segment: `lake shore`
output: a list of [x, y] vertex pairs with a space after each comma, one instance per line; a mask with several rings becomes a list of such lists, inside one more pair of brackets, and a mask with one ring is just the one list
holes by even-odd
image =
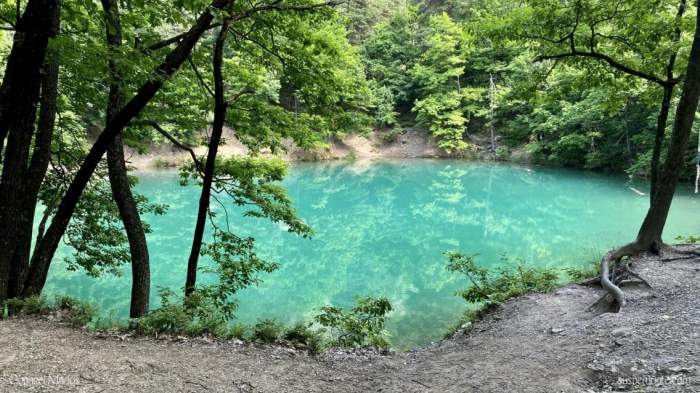
[[[629, 304], [620, 312], [596, 315], [586, 310], [603, 292], [600, 288], [573, 284], [547, 294], [531, 294], [510, 300], [472, 326], [433, 346], [405, 353], [380, 354], [370, 351], [336, 349], [314, 356], [301, 349], [205, 339], [154, 339], [124, 335], [100, 335], [74, 329], [48, 317], [10, 319], [0, 322], [0, 344], [5, 349], [0, 356], [2, 391], [44, 391], [54, 389], [66, 392], [110, 392], [133, 391], [166, 392], [232, 391], [237, 392], [369, 392], [470, 392], [552, 392], [631, 391], [662, 392], [697, 391], [700, 387], [700, 306], [697, 300], [700, 296], [700, 256], [669, 252], [660, 258], [650, 256], [634, 259], [634, 270], [646, 279], [653, 289], [642, 286], [625, 286]], [[685, 251], [699, 251], [697, 246], [682, 246]]]
[[[495, 158], [486, 150], [487, 143], [482, 137], [474, 136], [470, 142], [475, 146], [474, 150], [459, 154], [450, 153], [438, 147], [436, 141], [426, 130], [418, 128], [407, 128], [404, 132], [388, 140], [385, 131], [375, 130], [365, 135], [357, 134], [350, 134], [340, 137], [332, 136], [327, 142], [327, 147], [314, 150], [305, 150], [298, 147], [290, 141], [284, 141], [286, 151], [273, 156], [289, 161], [374, 160], [420, 158], [468, 158], [491, 159]], [[190, 161], [190, 153], [170, 145], [166, 144], [151, 147], [147, 153], [141, 154], [127, 147], [125, 151], [126, 159], [131, 167], [138, 170], [146, 170], [156, 168], [178, 167]], [[224, 143], [219, 149], [219, 157], [242, 156], [249, 154], [248, 148], [236, 139], [233, 130], [226, 128], [224, 132]], [[192, 146], [194, 153], [200, 156], [206, 154], [206, 146]], [[528, 158], [516, 152], [510, 160], [527, 163]]]

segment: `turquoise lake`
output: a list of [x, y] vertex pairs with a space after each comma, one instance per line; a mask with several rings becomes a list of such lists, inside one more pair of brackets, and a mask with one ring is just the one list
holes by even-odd
[[[469, 284], [465, 278], [446, 272], [444, 251], [459, 250], [470, 255], [478, 253], [477, 262], [484, 266], [519, 263], [551, 267], [582, 266], [599, 257], [604, 251], [633, 239], [647, 209], [646, 182], [630, 183], [627, 178], [572, 170], [453, 160], [405, 160], [393, 162], [295, 163], [284, 183], [299, 213], [317, 232], [311, 239], [300, 238], [265, 220], [241, 217], [240, 210], [230, 209], [232, 227], [237, 233], [256, 237], [258, 254], [281, 264], [280, 270], [262, 276], [262, 284], [239, 293], [238, 321], [248, 323], [271, 317], [288, 323], [313, 317], [322, 305], [350, 306], [357, 295], [384, 295], [395, 306], [389, 320], [390, 341], [396, 349], [408, 349], [440, 339], [448, 327], [458, 320], [466, 304], [453, 293]], [[176, 171], [137, 172], [140, 179], [137, 190], [155, 202], [170, 205], [166, 216], [145, 217], [153, 229], [148, 236], [152, 274], [152, 306], [158, 306], [157, 287], [168, 287], [178, 292], [183, 285], [199, 195], [197, 186], [180, 187]], [[95, 303], [105, 315], [127, 317], [131, 275], [127, 266], [122, 277], [89, 278], [83, 273], [67, 271], [62, 257], [71, 251], [64, 245], [52, 266], [46, 288], [46, 295], [67, 294]], [[677, 235], [700, 235], [700, 201], [687, 184], [681, 184], [674, 200], [664, 239], [671, 242]], [[504, 252], [510, 261], [501, 260]]]

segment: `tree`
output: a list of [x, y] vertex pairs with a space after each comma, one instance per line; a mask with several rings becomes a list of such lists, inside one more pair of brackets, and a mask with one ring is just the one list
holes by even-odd
[[[140, 217], [137, 204], [132, 194], [125, 161], [123, 141], [120, 130], [114, 138], [107, 151], [107, 159], [110, 184], [129, 242], [132, 271], [132, 285], [130, 313], [131, 318], [143, 317], [149, 310], [150, 279], [149, 255], [145, 233]], [[106, 123], [110, 122], [124, 105], [125, 97], [122, 86], [123, 77], [113, 54], [109, 59], [110, 83], [108, 100], [106, 112]], [[111, 53], [118, 51], [122, 41], [122, 30], [118, 2], [114, 0], [102, 0], [102, 5], [105, 14], [106, 40]]]
[[[576, 0], [563, 12], [555, 7], [546, 10], [544, 16], [539, 13], [527, 15], [534, 20], [549, 24], [546, 28], [549, 34], [542, 36], [526, 32], [529, 38], [533, 38], [555, 49], [549, 49], [559, 53], [540, 55], [537, 60], [556, 60], [577, 57], [602, 62], [622, 73], [654, 83], [663, 89], [663, 96], [658, 117], [650, 173], [651, 183], [649, 201], [653, 200], [657, 187], [662, 145], [674, 90], [678, 80], [674, 75], [681, 33], [681, 20], [686, 8], [686, 0], [680, 0], [677, 11], [670, 34], [664, 34], [667, 41], [652, 49], [647, 44], [659, 34], [655, 27], [640, 33], [638, 27], [639, 17], [651, 15], [644, 6], [622, 1], [614, 2], [588, 3]], [[635, 53], [637, 58], [667, 56], [668, 62], [656, 64], [649, 60], [641, 62], [631, 60], [629, 52]], [[659, 3], [652, 12], [659, 11], [663, 18], [665, 4]], [[662, 69], [664, 76], [657, 76]], [[615, 55], [624, 56], [622, 60]]]
[[[245, 215], [266, 218], [285, 225], [290, 232], [309, 237], [312, 230], [297, 217], [284, 189], [273, 183], [284, 178], [287, 166], [277, 161], [256, 157], [264, 149], [281, 150], [283, 138], [290, 137], [300, 146], [315, 146], [331, 133], [349, 129], [356, 130], [358, 122], [349, 118], [361, 118], [356, 111], [366, 91], [357, 54], [349, 44], [335, 13], [327, 7], [284, 15], [260, 14], [246, 25], [233, 27], [225, 20], [214, 44], [212, 60], [213, 91], [207, 87], [214, 100], [214, 117], [210, 134], [206, 142], [208, 149], [206, 157], [201, 160], [197, 158], [182, 170], [183, 182], [195, 178], [202, 187], [185, 285], [186, 303], [197, 303], [194, 299], [217, 298], [216, 304], [227, 304], [223, 300], [240, 288], [255, 282], [252, 278], [257, 271], [270, 271], [277, 266], [257, 258], [252, 251], [252, 239], [242, 239], [230, 230], [226, 198], [236, 205], [252, 207]], [[217, 154], [225, 123], [250, 150], [250, 158], [218, 158]], [[209, 256], [215, 263], [221, 285], [196, 287], [198, 271], [212, 271], [211, 267], [199, 267], [200, 256]], [[225, 212], [225, 226], [218, 222], [210, 205], [212, 198]], [[207, 222], [213, 228], [211, 242], [204, 243], [204, 235]], [[201, 81], [207, 86], [209, 82], [204, 76]]]
[[116, 135], [144, 108], [162, 86], [165, 80], [173, 74], [187, 58], [195, 45], [204, 32], [210, 29], [210, 25], [214, 18], [213, 11], [221, 9], [229, 4], [229, 0], [214, 0], [211, 4], [197, 19], [195, 23], [186, 34], [182, 35], [176, 46], [156, 69], [152, 77], [139, 88], [137, 92], [111, 120], [100, 134], [90, 150], [57, 207], [56, 212], [49, 227], [38, 245], [32, 258], [23, 295], [28, 296], [39, 294], [44, 286], [51, 261], [81, 196], [99, 162]]
[[480, 100], [483, 89], [463, 87], [460, 79], [464, 73], [465, 61], [471, 46], [472, 39], [462, 26], [454, 22], [447, 14], [443, 13], [430, 18], [425, 50], [418, 64], [410, 72], [420, 85], [421, 97], [416, 101], [412, 110], [417, 114], [417, 122], [428, 127], [437, 140], [440, 147], [446, 150], [459, 152], [467, 149], [469, 145], [463, 139], [468, 120], [465, 116], [465, 112], [470, 114], [477, 111], [474, 103]]
[[685, 80], [679, 103], [676, 110], [673, 129], [666, 160], [661, 170], [657, 183], [657, 189], [645, 218], [635, 241], [605, 255], [601, 262], [601, 282], [603, 286], [613, 297], [618, 307], [625, 304], [624, 294], [616, 284], [610, 281], [608, 265], [611, 261], [616, 262], [626, 256], [634, 255], [652, 249], [660, 249], [663, 245], [661, 237], [673, 198], [681, 169], [685, 163], [684, 159], [700, 96], [700, 8], [696, 8], [696, 23], [695, 32], [688, 61]]
[[[50, 37], [57, 36], [59, 20], [59, 2], [55, 0], [29, 0], [21, 17], [18, 12], [12, 49], [8, 58], [0, 93], [0, 155], [3, 144], [7, 141], [4, 151], [0, 187], [0, 220], [3, 224], [0, 233], [0, 300], [4, 300], [7, 296], [16, 297], [22, 290], [30, 252], [31, 235], [36, 198], [48, 164], [49, 147], [54, 123], [58, 67], [52, 54], [46, 63]], [[40, 106], [39, 119], [35, 116]], [[33, 138], [35, 142], [32, 150]]]
[[[214, 117], [206, 161], [202, 176], [202, 191], [200, 197], [194, 234], [188, 264], [185, 286], [185, 296], [189, 296], [195, 289], [199, 257], [201, 249], [210, 201], [218, 148], [221, 141], [226, 114], [229, 103], [225, 96], [225, 89], [222, 71], [223, 55], [224, 47], [230, 24], [230, 18], [225, 18], [216, 39], [213, 55], [214, 99]], [[240, 92], [238, 97], [245, 92]]]
[[[623, 293], [610, 281], [608, 265], [610, 261], [618, 261], [623, 257], [647, 251], [658, 251], [663, 247], [662, 232], [683, 162], [697, 102], [696, 88], [697, 64], [693, 63], [696, 52], [698, 28], [696, 21], [696, 31], [686, 72], [686, 81], [677, 112], [666, 161], [660, 170], [661, 147], [674, 87], [678, 82], [675, 72], [679, 65], [677, 60], [682, 37], [681, 25], [686, 6], [685, 0], [681, 0], [675, 15], [668, 16], [668, 5], [664, 2], [655, 3], [651, 6], [633, 1], [601, 2], [585, 2], [576, 0], [559, 5], [534, 0], [523, 10], [516, 11], [516, 20], [521, 22], [515, 30], [519, 36], [537, 42], [539, 54], [537, 60], [590, 59], [606, 64], [618, 72], [657, 84], [663, 88], [664, 94], [658, 118], [651, 169], [652, 187], [650, 193], [651, 202], [647, 215], [635, 241], [607, 254], [602, 261], [601, 283], [614, 296], [616, 304], [620, 306], [625, 303]], [[669, 59], [664, 65], [654, 61], [660, 57]], [[639, 29], [641, 19], [649, 22], [643, 24], [646, 29]], [[649, 23], [653, 18], [659, 18], [659, 23]]]

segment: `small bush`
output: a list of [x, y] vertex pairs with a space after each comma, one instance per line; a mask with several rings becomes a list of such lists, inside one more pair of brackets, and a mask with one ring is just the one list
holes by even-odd
[[587, 266], [581, 267], [567, 267], [563, 268], [564, 271], [570, 279], [572, 281], [576, 282], [595, 277], [600, 274], [600, 266], [598, 262], [594, 261]]
[[121, 332], [129, 330], [133, 327], [130, 323], [120, 319], [116, 316], [114, 311], [111, 311], [109, 316], [104, 317], [98, 316], [90, 326], [91, 330], [101, 332]]
[[68, 321], [75, 327], [82, 327], [90, 324], [96, 315], [97, 311], [96, 307], [91, 304], [83, 302], [75, 298], [67, 296], [56, 296], [56, 307], [61, 310], [65, 310], [69, 312]]
[[284, 327], [277, 321], [269, 319], [265, 319], [260, 321], [255, 325], [253, 330], [252, 339], [266, 343], [273, 343], [281, 337], [284, 330]]
[[464, 274], [473, 283], [470, 287], [457, 294], [470, 303], [477, 303], [482, 302], [486, 303], [499, 304], [511, 298], [532, 292], [546, 292], [555, 288], [559, 276], [555, 271], [548, 269], [527, 268], [520, 265], [514, 270], [506, 268], [499, 270], [497, 274], [491, 274], [487, 269], [477, 266], [475, 262], [475, 255], [469, 256], [454, 252], [446, 253], [448, 260], [447, 270]]
[[320, 314], [315, 317], [316, 321], [325, 327], [329, 328], [333, 339], [332, 345], [347, 347], [374, 347], [380, 349], [387, 349], [389, 345], [386, 339], [385, 323], [387, 315], [393, 310], [391, 304], [386, 298], [360, 297], [351, 310], [347, 311], [337, 307], [329, 306], [323, 307]]
[[480, 320], [489, 312], [508, 299], [532, 292], [548, 292], [556, 287], [559, 277], [556, 271], [549, 269], [528, 268], [518, 265], [515, 269], [509, 268], [502, 268], [494, 274], [486, 269], [478, 266], [475, 261], [476, 254], [470, 256], [455, 252], [444, 253], [448, 258], [447, 270], [463, 274], [470, 280], [472, 285], [456, 294], [473, 306], [465, 312], [459, 322], [445, 333], [446, 338], [461, 330], [468, 331], [474, 322]]
[[507, 161], [510, 160], [511, 152], [510, 154], [510, 149], [506, 146], [498, 146], [495, 151], [495, 155], [497, 160], [503, 161]]
[[310, 324], [307, 324], [300, 322], [294, 325], [285, 332], [284, 339], [296, 343], [302, 344], [308, 347], [312, 352], [317, 353], [322, 351], [325, 343], [323, 332], [311, 329]]
[[388, 130], [382, 135], [382, 139], [384, 143], [391, 144], [396, 142], [402, 134], [403, 135], [406, 131], [402, 128], [397, 126]]
[[33, 296], [25, 298], [15, 298], [6, 300], [3, 308], [7, 307], [7, 313], [10, 315], [18, 314], [31, 315], [44, 314], [50, 311], [51, 308], [47, 300], [44, 296], [38, 295], [40, 296]]
[[145, 316], [136, 321], [135, 330], [141, 334], [151, 336], [157, 336], [164, 333], [175, 334], [184, 334], [190, 330], [189, 326], [191, 319], [187, 313], [183, 305], [179, 304], [165, 304], [159, 308], [150, 312]]
[[689, 244], [695, 244], [700, 243], [700, 236], [694, 236], [691, 235], [687, 236], [678, 236], [674, 239], [682, 243]]
[[242, 324], [238, 323], [227, 327], [227, 329], [219, 334], [220, 337], [227, 339], [232, 339], [234, 338], [240, 340], [246, 340], [247, 338], [249, 328]]

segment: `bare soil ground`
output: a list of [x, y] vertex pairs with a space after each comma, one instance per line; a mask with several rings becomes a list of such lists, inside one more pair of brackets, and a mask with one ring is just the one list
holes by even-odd
[[406, 353], [377, 354], [371, 351], [334, 350], [315, 356], [292, 348], [201, 339], [159, 340], [138, 337], [97, 335], [70, 328], [45, 317], [12, 319], [0, 322], [0, 391], [123, 392], [601, 392], [606, 391], [699, 392], [700, 386], [700, 257], [668, 253], [661, 257], [648, 257], [635, 260], [633, 268], [650, 282], [653, 289], [642, 286], [625, 286], [629, 303], [620, 313], [595, 315], [586, 310], [600, 295], [600, 288], [571, 285], [548, 294], [533, 294], [510, 300], [479, 322], [467, 333], [461, 332], [435, 346]]

